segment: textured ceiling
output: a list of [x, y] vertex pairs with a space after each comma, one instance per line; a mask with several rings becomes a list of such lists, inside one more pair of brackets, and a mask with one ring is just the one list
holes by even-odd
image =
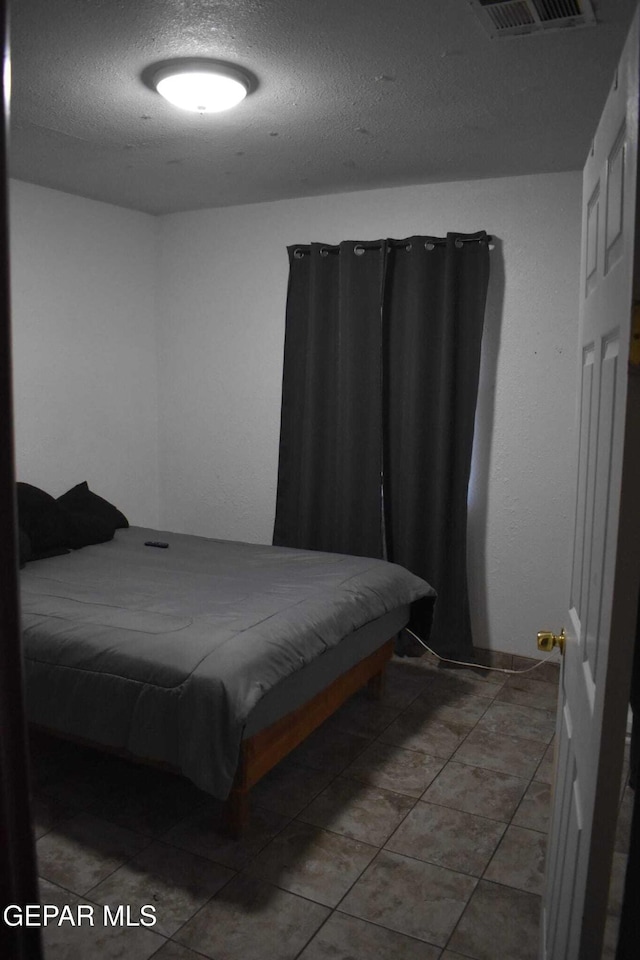
[[[524, 37], [489, 39], [466, 0], [13, 0], [11, 12], [13, 90], [11, 108], [10, 169], [13, 177], [152, 213], [159, 213], [404, 184], [581, 169], [636, 4], [635, 0], [596, 0], [597, 26]], [[258, 87], [238, 108], [223, 114], [201, 116], [179, 112], [143, 84], [141, 73], [153, 62], [192, 54], [236, 62], [258, 76]]]

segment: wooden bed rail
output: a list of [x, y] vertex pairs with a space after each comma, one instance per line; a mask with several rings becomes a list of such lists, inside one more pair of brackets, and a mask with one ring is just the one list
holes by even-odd
[[327, 719], [351, 696], [367, 684], [373, 697], [381, 698], [383, 693], [385, 666], [393, 654], [394, 637], [371, 654], [341, 675], [309, 701], [263, 730], [242, 741], [240, 757], [235, 779], [226, 807], [226, 817], [231, 834], [236, 838], [240, 836], [247, 825], [249, 814], [249, 791], [262, 777]]

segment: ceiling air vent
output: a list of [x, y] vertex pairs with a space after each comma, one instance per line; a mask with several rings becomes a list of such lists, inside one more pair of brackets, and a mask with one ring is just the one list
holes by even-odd
[[596, 22], [591, 0], [469, 0], [489, 36], [493, 38], [506, 36], [521, 35], [562, 28], [586, 26]]

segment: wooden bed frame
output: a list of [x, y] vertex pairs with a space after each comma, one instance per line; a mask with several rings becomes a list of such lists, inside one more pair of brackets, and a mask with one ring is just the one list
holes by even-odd
[[[242, 741], [239, 761], [232, 789], [225, 805], [225, 819], [231, 834], [236, 839], [240, 837], [247, 825], [249, 817], [249, 790], [270, 770], [334, 713], [354, 693], [367, 685], [370, 696], [379, 699], [383, 696], [385, 669], [394, 652], [395, 637], [393, 637], [337, 678], [302, 706], [290, 712], [274, 723]], [[61, 738], [182, 776], [182, 771], [168, 763], [152, 760], [84, 738], [59, 733], [36, 724], [31, 724], [32, 729], [54, 734]]]
[[392, 638], [346, 672], [338, 677], [309, 701], [271, 725], [242, 741], [240, 757], [233, 786], [226, 805], [227, 821], [232, 835], [237, 838], [241, 835], [247, 824], [249, 816], [249, 789], [337, 710], [353, 694], [367, 684], [371, 696], [379, 699], [383, 696], [385, 668], [393, 654], [395, 638]]

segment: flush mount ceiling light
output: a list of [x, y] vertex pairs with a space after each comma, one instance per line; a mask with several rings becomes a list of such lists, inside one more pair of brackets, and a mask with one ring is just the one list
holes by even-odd
[[227, 110], [241, 102], [255, 87], [254, 78], [247, 72], [235, 66], [213, 60], [201, 59], [180, 59], [157, 64], [146, 72], [145, 79], [158, 93], [175, 106], [189, 111], [201, 113], [212, 113]]

